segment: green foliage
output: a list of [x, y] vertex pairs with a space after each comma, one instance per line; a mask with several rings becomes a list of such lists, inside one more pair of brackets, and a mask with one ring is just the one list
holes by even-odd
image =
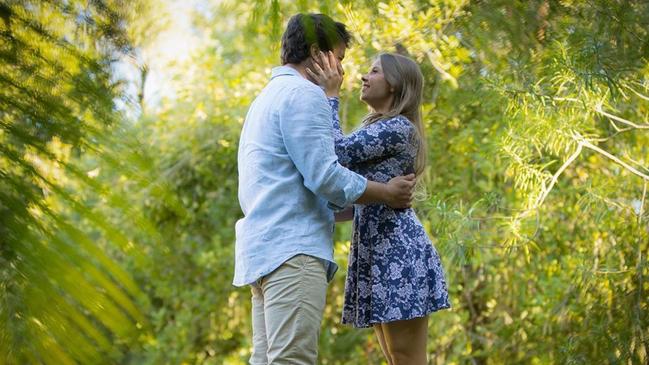
[[[70, 2], [9, 1], [0, 3], [0, 37], [2, 65], [0, 71], [0, 239], [0, 362], [10, 364], [38, 364], [110, 363], [121, 359], [128, 345], [134, 343], [146, 322], [142, 308], [135, 304], [142, 294], [131, 276], [110, 257], [97, 238], [99, 233], [107, 238], [113, 248], [126, 248], [129, 239], [108, 221], [105, 213], [94, 210], [89, 199], [109, 199], [112, 207], [127, 212], [128, 203], [111, 195], [107, 188], [91, 179], [92, 174], [74, 161], [74, 157], [84, 153], [95, 154], [116, 168], [120, 167], [113, 159], [118, 151], [109, 149], [112, 131], [121, 122], [112, 101], [118, 95], [111, 80], [109, 61], [114, 55], [128, 50], [120, 13], [115, 10], [124, 5], [116, 2]], [[90, 190], [92, 197], [79, 196], [81, 185]]]
[[[430, 162], [416, 209], [441, 254], [448, 276], [453, 308], [430, 316], [429, 342], [430, 364], [645, 364], [649, 353], [649, 289], [647, 189], [649, 174], [649, 4], [643, 1], [431, 1], [397, 0], [385, 2], [202, 1], [190, 19], [202, 42], [188, 60], [171, 68], [176, 95], [147, 106], [142, 92], [148, 73], [144, 65], [139, 70], [141, 117], [130, 125], [114, 109], [116, 90], [107, 67], [110, 55], [129, 46], [119, 32], [129, 33], [139, 56], [152, 44], [149, 30], [162, 29], [173, 16], [160, 17], [148, 1], [131, 5], [143, 11], [139, 17], [109, 12], [117, 4], [92, 3], [92, 21], [75, 33], [74, 12], [62, 5], [21, 3], [1, 6], [3, 51], [0, 165], [1, 314], [0, 353], [10, 363], [115, 362], [129, 364], [246, 364], [251, 344], [250, 291], [232, 287], [234, 224], [241, 214], [237, 203], [236, 158], [238, 135], [247, 109], [279, 60], [279, 38], [285, 21], [297, 11], [325, 12], [347, 24], [357, 39], [346, 55], [341, 116], [347, 130], [356, 128], [367, 109], [358, 99], [360, 77], [379, 51], [407, 53], [419, 62], [426, 80], [424, 111]], [[341, 269], [330, 286], [320, 344], [321, 364], [379, 364], [384, 359], [372, 332], [340, 325], [350, 230], [349, 224], [340, 224], [335, 235], [335, 257]], [[46, 34], [17, 21], [22, 16], [51, 26]], [[134, 64], [145, 65], [153, 60], [141, 56]]]

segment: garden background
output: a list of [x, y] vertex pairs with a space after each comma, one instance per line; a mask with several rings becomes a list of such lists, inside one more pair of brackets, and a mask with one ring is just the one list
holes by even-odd
[[[239, 133], [247, 108], [279, 61], [279, 41], [288, 17], [298, 12], [323, 12], [347, 24], [355, 39], [344, 61], [341, 118], [347, 131], [355, 129], [368, 110], [359, 100], [360, 78], [379, 51], [407, 53], [419, 63], [425, 76], [424, 116], [429, 148], [429, 165], [414, 207], [440, 253], [446, 269], [453, 308], [429, 317], [430, 364], [646, 364], [649, 360], [649, 220], [647, 196], [649, 177], [649, 2], [640, 0], [475, 0], [307, 1], [1, 0], [0, 9], [0, 364], [245, 364], [251, 348], [250, 290], [233, 287], [234, 223], [242, 214], [238, 205], [236, 153]], [[335, 233], [335, 258], [341, 268], [330, 286], [320, 342], [321, 364], [381, 364], [383, 357], [371, 330], [357, 330], [339, 324], [351, 226], [339, 223]]]

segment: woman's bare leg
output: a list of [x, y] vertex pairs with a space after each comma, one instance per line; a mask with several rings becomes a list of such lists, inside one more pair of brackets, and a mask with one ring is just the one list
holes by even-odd
[[398, 321], [381, 324], [382, 331], [389, 355], [392, 361], [392, 365], [427, 365], [427, 352], [426, 348], [427, 342], [427, 322], [428, 316], [409, 320]]
[[392, 359], [390, 358], [387, 346], [385, 341], [385, 337], [383, 333], [382, 326], [381, 324], [375, 324], [374, 327], [375, 332], [380, 345], [382, 351], [387, 361], [388, 365], [393, 365]]

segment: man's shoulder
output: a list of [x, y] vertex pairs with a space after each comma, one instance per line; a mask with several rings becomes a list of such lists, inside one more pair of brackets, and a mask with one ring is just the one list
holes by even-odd
[[274, 78], [271, 82], [275, 81], [282, 84], [286, 97], [310, 98], [314, 98], [318, 101], [326, 102], [326, 96], [323, 90], [319, 86], [304, 78], [297, 76], [286, 76]]

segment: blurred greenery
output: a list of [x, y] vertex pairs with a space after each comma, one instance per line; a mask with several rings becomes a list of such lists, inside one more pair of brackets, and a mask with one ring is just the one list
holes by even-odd
[[[153, 48], [171, 44], [171, 25], [183, 19], [170, 2], [106, 0], [0, 0], [0, 346], [0, 364], [246, 364], [251, 348], [250, 293], [232, 286], [234, 223], [241, 215], [238, 203], [236, 154], [239, 131], [249, 105], [279, 61], [279, 39], [286, 20], [297, 11], [324, 12], [349, 25], [356, 38], [345, 59], [341, 116], [347, 131], [356, 128], [367, 109], [358, 99], [360, 77], [379, 51], [399, 51], [418, 60], [426, 79], [424, 112], [431, 160], [416, 209], [443, 258], [454, 308], [431, 315], [429, 327], [430, 364], [646, 364], [649, 360], [649, 217], [646, 200], [649, 177], [649, 2], [638, 0], [549, 1], [462, 0], [324, 1], [272, 1], [196, 0], [186, 3], [188, 28], [198, 43], [179, 61], [167, 63], [162, 70], [168, 78], [158, 100], [147, 97], [152, 65], [161, 63]], [[335, 257], [341, 269], [330, 286], [320, 344], [321, 364], [381, 364], [384, 360], [372, 332], [340, 325], [350, 224], [340, 224], [335, 233]]]

